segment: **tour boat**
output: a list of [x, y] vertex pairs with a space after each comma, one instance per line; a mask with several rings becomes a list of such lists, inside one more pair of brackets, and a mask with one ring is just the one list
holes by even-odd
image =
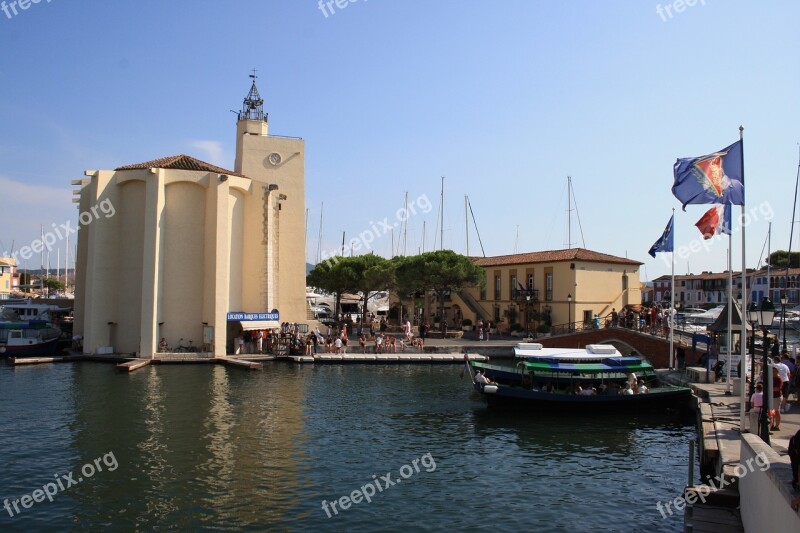
[[[490, 406], [542, 409], [661, 409], [669, 407], [685, 407], [691, 395], [691, 389], [661, 383], [651, 364], [638, 357], [624, 356], [612, 345], [589, 345], [584, 348], [545, 348], [539, 343], [519, 343], [514, 348], [516, 364], [507, 365], [467, 360], [466, 364], [475, 390], [485, 398]], [[633, 375], [643, 380], [647, 392], [626, 394], [626, 385]], [[488, 384], [478, 375], [479, 371], [490, 380]], [[638, 392], [638, 385], [632, 389]]]
[[56, 352], [61, 335], [61, 330], [47, 321], [37, 320], [24, 321], [10, 320], [2, 320], [0, 324], [0, 356], [15, 357], [42, 356], [52, 356]]

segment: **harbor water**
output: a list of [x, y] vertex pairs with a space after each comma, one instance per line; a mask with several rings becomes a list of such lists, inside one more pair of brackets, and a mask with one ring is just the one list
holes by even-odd
[[460, 366], [412, 365], [313, 365], [267, 364], [261, 373], [215, 365], [154, 365], [130, 374], [118, 372], [112, 364], [82, 363], [16, 368], [0, 362], [0, 444], [4, 454], [0, 474], [0, 504], [9, 499], [8, 507], [0, 510], [0, 531], [202, 531], [437, 531], [441, 530], [640, 531], [680, 531], [683, 515], [661, 513], [656, 506], [679, 497], [686, 482], [689, 441], [697, 437], [693, 424], [668, 411], [655, 416], [619, 415], [531, 415], [491, 412], [472, 392]]

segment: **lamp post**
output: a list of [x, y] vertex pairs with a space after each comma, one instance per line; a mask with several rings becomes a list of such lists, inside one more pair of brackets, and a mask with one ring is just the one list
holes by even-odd
[[786, 330], [786, 321], [785, 308], [788, 302], [788, 297], [786, 289], [782, 289], [780, 296], [780, 301], [782, 308], [782, 318], [783, 340], [783, 351], [785, 352], [787, 351]]
[[568, 331], [572, 333], [572, 310], [571, 306], [572, 296], [570, 292], [567, 296], [568, 306]]
[[525, 296], [526, 302], [526, 323], [527, 333], [526, 337], [529, 338], [531, 337], [530, 324], [531, 321], [530, 316], [530, 307], [531, 295], [529, 290]]
[[769, 352], [769, 339], [768, 335], [770, 327], [774, 318], [775, 310], [774, 306], [768, 297], [764, 297], [758, 311], [758, 319], [764, 337], [763, 348], [762, 373], [763, 371], [762, 384], [763, 393], [762, 410], [760, 420], [761, 438], [766, 444], [770, 445], [769, 430], [769, 420], [768, 413], [770, 408], [772, 391], [768, 388], [769, 378], [769, 366], [768, 362]]
[[750, 374], [751, 378], [749, 390], [750, 396], [751, 398], [755, 391], [755, 378], [756, 380], [755, 371], [755, 332], [758, 321], [758, 306], [754, 301], [749, 305], [747, 319], [751, 326], [750, 345], [751, 369]]

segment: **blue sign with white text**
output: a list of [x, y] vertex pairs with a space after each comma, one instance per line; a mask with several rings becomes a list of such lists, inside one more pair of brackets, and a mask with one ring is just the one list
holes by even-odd
[[227, 314], [227, 321], [279, 321], [279, 313], [276, 309], [267, 313], [228, 312]]

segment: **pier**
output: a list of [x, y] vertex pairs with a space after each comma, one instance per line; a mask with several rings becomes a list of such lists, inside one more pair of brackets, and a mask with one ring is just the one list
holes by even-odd
[[[706, 383], [689, 381], [687, 373], [659, 371], [663, 380], [691, 387], [698, 398], [698, 434], [701, 478], [707, 483], [695, 486], [688, 485], [684, 497], [688, 503], [690, 493], [705, 493], [704, 501], [692, 498], [696, 503], [686, 506], [686, 531], [726, 532], [730, 531], [781, 530], [800, 531], [800, 515], [791, 509], [790, 501], [799, 495], [792, 490], [790, 465], [787, 453], [790, 438], [800, 429], [800, 408], [797, 402], [791, 402], [789, 412], [782, 414], [781, 428], [770, 435], [771, 446], [767, 446], [748, 426], [749, 415], [745, 419], [745, 428], [740, 427], [740, 398], [737, 387], [728, 395], [728, 383]], [[753, 464], [764, 465], [754, 469]]]

